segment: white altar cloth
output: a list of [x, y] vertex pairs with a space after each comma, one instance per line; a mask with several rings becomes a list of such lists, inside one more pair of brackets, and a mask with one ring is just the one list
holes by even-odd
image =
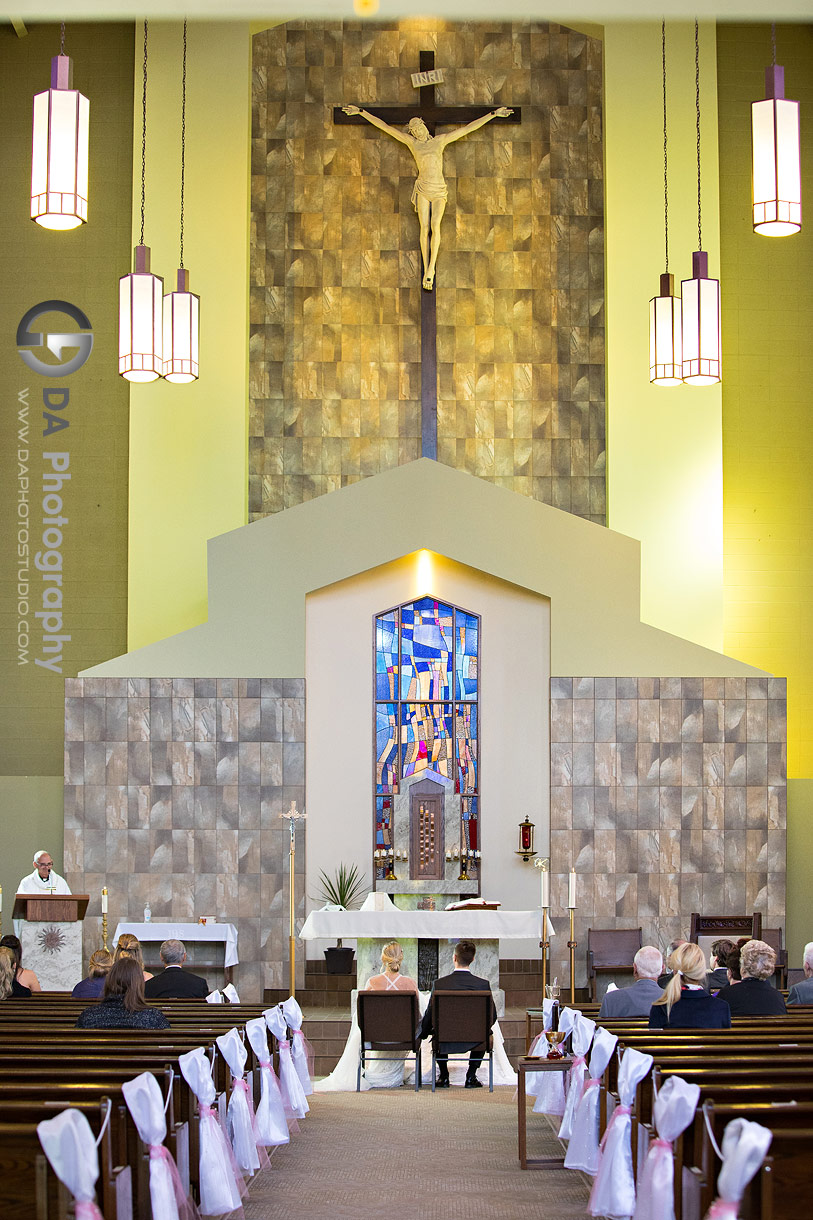
[[152, 921], [148, 923], [119, 922], [114, 933], [114, 943], [125, 933], [134, 934], [142, 943], [161, 943], [165, 940], [176, 939], [186, 942], [198, 941], [211, 943], [216, 942], [225, 943], [225, 954], [224, 967], [228, 968], [238, 964], [237, 943], [237, 930], [233, 924], [212, 923], [202, 924], [196, 923], [158, 922]]
[[[302, 940], [352, 938], [379, 939], [383, 937], [452, 940], [467, 938], [476, 940], [541, 939], [541, 911], [475, 910], [437, 911], [416, 910], [406, 911], [394, 907], [390, 910], [382, 911], [312, 911], [308, 916], [299, 935]], [[548, 920], [549, 935], [553, 931]]]

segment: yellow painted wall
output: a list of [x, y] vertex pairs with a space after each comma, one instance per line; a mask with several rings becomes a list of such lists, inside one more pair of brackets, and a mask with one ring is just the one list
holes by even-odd
[[[764, 69], [771, 55], [769, 26], [721, 26], [719, 40], [721, 172], [728, 187], [722, 197], [724, 296], [724, 357], [728, 370], [723, 393], [724, 428], [725, 648], [729, 653], [788, 678], [788, 774], [793, 777], [813, 776], [813, 616], [809, 591], [813, 582], [813, 434], [811, 430], [811, 335], [813, 331], [813, 238], [809, 222], [799, 235], [781, 239], [755, 236], [750, 223], [750, 102], [763, 97]], [[786, 95], [802, 102], [803, 217], [813, 198], [813, 130], [805, 118], [813, 102], [813, 32], [810, 26], [777, 27], [777, 60], [785, 66]]]
[[[248, 23], [194, 22], [189, 25], [187, 93], [185, 263], [190, 272], [192, 290], [201, 295], [201, 377], [193, 385], [170, 385], [161, 381], [131, 388], [129, 539], [129, 648], [137, 647], [202, 621], [206, 615], [206, 539], [246, 521], [248, 353], [248, 229], [250, 41]], [[182, 23], [150, 21], [149, 34], [146, 243], [152, 250], [152, 270], [164, 276], [166, 292], [174, 283], [179, 254], [180, 127]], [[143, 55], [143, 26], [136, 25], [136, 51], [133, 231], [137, 241], [140, 223], [141, 133], [141, 67]]]
[[[608, 518], [609, 527], [642, 540], [641, 613], [646, 622], [722, 651], [721, 396], [719, 387], [652, 388], [648, 378], [648, 301], [656, 293], [664, 264], [661, 21], [646, 23], [609, 22], [605, 27], [605, 128], [607, 316]], [[667, 61], [669, 104], [669, 166], [670, 268], [678, 281], [691, 274], [691, 253], [697, 246], [694, 32], [692, 23], [667, 22]], [[701, 24], [701, 78], [703, 217], [703, 247], [708, 251], [711, 276], [719, 272], [715, 26]]]
[[3, 893], [3, 933], [12, 933], [11, 919], [14, 896], [20, 879], [33, 870], [33, 854], [41, 849], [51, 852], [57, 872], [64, 876], [62, 853], [63, 847], [63, 776], [19, 776], [1, 775], [0, 780], [0, 811], [4, 828], [2, 853], [0, 853], [0, 883]]

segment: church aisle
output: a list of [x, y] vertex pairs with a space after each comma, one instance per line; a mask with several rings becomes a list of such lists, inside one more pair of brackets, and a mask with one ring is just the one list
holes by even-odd
[[[520, 1170], [517, 1157], [516, 1103], [513, 1088], [498, 1089], [492, 1094], [455, 1089], [433, 1095], [428, 1088], [417, 1095], [409, 1088], [361, 1093], [314, 1094], [310, 1099], [311, 1115], [300, 1124], [301, 1133], [272, 1156], [271, 1166], [250, 1189], [245, 1205], [245, 1220], [438, 1220], [571, 1220], [585, 1215], [588, 1192], [580, 1175], [569, 1171]], [[557, 1155], [561, 1147], [543, 1117], [529, 1115], [529, 1151], [534, 1155]]]

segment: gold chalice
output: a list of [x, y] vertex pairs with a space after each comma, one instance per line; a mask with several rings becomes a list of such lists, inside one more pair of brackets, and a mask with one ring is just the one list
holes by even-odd
[[567, 1032], [558, 1029], [545, 1031], [545, 1035], [549, 1045], [549, 1049], [547, 1058], [553, 1060], [561, 1059], [565, 1056], [559, 1048], [560, 1044], [567, 1038]]

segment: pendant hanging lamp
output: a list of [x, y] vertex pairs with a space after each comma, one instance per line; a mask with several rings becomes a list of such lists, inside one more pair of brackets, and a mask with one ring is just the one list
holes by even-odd
[[73, 62], [64, 52], [65, 26], [64, 21], [61, 25], [60, 53], [51, 60], [51, 88], [34, 96], [31, 186], [31, 218], [44, 228], [63, 230], [75, 228], [87, 221], [88, 205], [89, 100], [72, 88]]
[[684, 383], [695, 386], [717, 384], [721, 379], [720, 297], [719, 280], [708, 278], [708, 254], [702, 248], [701, 151], [699, 48], [699, 28], [695, 19], [695, 61], [698, 225], [698, 250], [692, 254], [692, 278], [681, 282], [682, 307], [682, 375]]
[[185, 19], [183, 37], [180, 215], [180, 266], [177, 272], [176, 290], [167, 294], [163, 302], [163, 372], [166, 380], [173, 383], [188, 383], [197, 379], [199, 374], [199, 297], [189, 291], [189, 272], [184, 267], [184, 212], [185, 156], [186, 76], [187, 52], [187, 23]]
[[163, 279], [150, 272], [150, 249], [144, 243], [146, 161], [148, 22], [144, 20], [144, 35], [142, 117], [141, 222], [139, 243], [134, 250], [134, 272], [119, 278], [119, 373], [127, 380], [135, 382], [150, 382], [161, 376], [163, 371], [162, 317]]
[[666, 45], [665, 20], [662, 20], [663, 140], [664, 162], [664, 194], [665, 272], [660, 275], [659, 295], [650, 300], [650, 383], [661, 386], [675, 386], [682, 384], [682, 349], [681, 300], [674, 295], [674, 276], [669, 271], [668, 214], [668, 166]]
[[801, 227], [801, 185], [799, 103], [784, 97], [784, 68], [776, 64], [776, 25], [772, 23], [772, 65], [765, 70], [765, 99], [752, 103], [752, 179], [753, 225], [755, 232], [768, 236], [785, 236], [798, 232]]

